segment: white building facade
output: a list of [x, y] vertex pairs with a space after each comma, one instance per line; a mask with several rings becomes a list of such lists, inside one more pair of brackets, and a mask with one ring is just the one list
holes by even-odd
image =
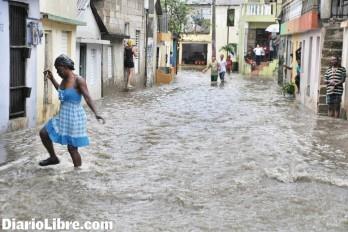
[[36, 46], [41, 43], [41, 39], [39, 0], [20, 0], [18, 1], [0, 1], [0, 48], [1, 54], [0, 63], [0, 67], [2, 74], [2, 79], [0, 83], [1, 96], [0, 101], [0, 132], [36, 126], [36, 110], [36, 82], [38, 74], [36, 70], [37, 62], [37, 50]]

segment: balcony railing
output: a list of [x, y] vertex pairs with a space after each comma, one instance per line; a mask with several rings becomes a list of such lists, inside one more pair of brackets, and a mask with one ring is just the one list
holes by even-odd
[[276, 7], [276, 5], [274, 4], [269, 4], [253, 3], [243, 4], [243, 10], [244, 16], [270, 16], [275, 15]]
[[302, 15], [310, 11], [317, 10], [315, 11], [319, 11], [319, 9], [320, 5], [319, 0], [303, 0], [302, 7]]
[[348, 0], [332, 0], [331, 11], [331, 17], [336, 18], [348, 18]]
[[319, 0], [294, 0], [284, 6], [283, 7], [283, 12], [282, 21], [285, 22], [290, 21], [297, 18], [301, 17], [301, 15], [303, 15], [311, 11], [315, 10], [319, 12], [319, 8], [320, 4], [319, 5]]

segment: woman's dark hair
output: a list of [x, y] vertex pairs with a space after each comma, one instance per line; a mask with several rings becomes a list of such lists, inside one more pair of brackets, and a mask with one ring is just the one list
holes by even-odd
[[57, 57], [54, 63], [54, 65], [55, 67], [60, 66], [64, 66], [70, 69], [71, 70], [75, 70], [74, 67], [74, 62], [67, 56], [63, 54], [61, 54], [61, 55]]

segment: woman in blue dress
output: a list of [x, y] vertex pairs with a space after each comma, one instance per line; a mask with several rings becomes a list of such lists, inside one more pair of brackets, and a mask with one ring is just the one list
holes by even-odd
[[95, 115], [96, 119], [105, 122], [103, 118], [98, 115], [94, 104], [90, 96], [85, 79], [77, 75], [73, 72], [74, 68], [74, 63], [70, 58], [65, 55], [60, 55], [55, 61], [54, 65], [58, 74], [62, 79], [60, 85], [55, 79], [51, 71], [47, 69], [44, 73], [45, 77], [49, 79], [58, 92], [60, 103], [60, 109], [57, 115], [48, 121], [46, 125], [40, 130], [40, 136], [43, 144], [49, 153], [50, 157], [47, 159], [40, 161], [39, 165], [42, 166], [54, 165], [59, 163], [59, 160], [55, 153], [53, 142], [66, 145], [71, 156], [74, 166], [77, 167], [81, 166], [81, 157], [78, 151], [79, 147], [87, 146], [89, 143], [89, 139], [87, 135], [86, 122], [86, 115], [81, 103], [81, 98], [83, 96], [87, 104]]

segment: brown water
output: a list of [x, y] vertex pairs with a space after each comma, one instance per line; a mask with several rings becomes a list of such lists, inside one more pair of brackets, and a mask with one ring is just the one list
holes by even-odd
[[180, 73], [175, 84], [152, 88], [136, 92], [121, 93], [97, 103], [108, 124], [100, 125], [89, 114], [89, 130], [92, 145], [81, 150], [83, 158], [83, 168], [75, 171], [65, 147], [56, 145], [61, 162], [57, 167], [40, 168], [36, 163], [47, 157], [38, 137], [38, 128], [6, 134], [0, 137], [3, 148], [0, 156], [7, 156], [7, 162], [0, 166], [0, 217], [21, 219], [60, 218], [68, 220], [113, 220], [117, 231], [348, 231], [348, 122], [316, 116], [293, 101], [282, 96], [273, 80], [256, 78], [228, 77], [225, 86], [211, 86], [207, 75], [196, 72], [186, 71]]

